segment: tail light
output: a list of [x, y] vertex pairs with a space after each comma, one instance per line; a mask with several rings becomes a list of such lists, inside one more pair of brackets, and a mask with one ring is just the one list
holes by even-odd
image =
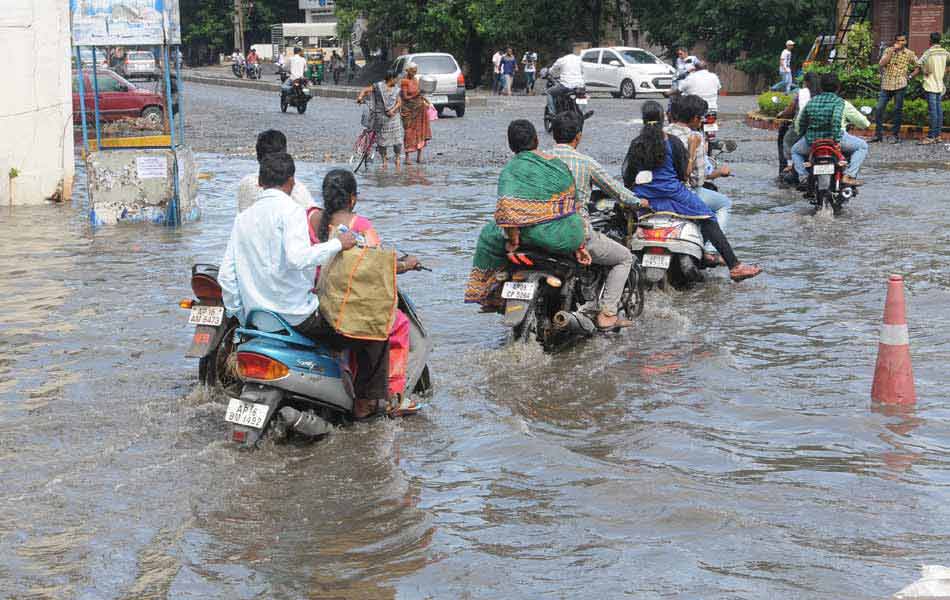
[[466, 86], [465, 85], [465, 81], [464, 74], [460, 73], [457, 78], [457, 86], [462, 87]]
[[179, 302], [179, 307], [183, 309], [190, 309], [193, 307], [194, 301], [191, 299], [184, 299]]
[[249, 379], [262, 380], [266, 381], [279, 379], [287, 376], [289, 372], [288, 367], [280, 362], [265, 356], [259, 354], [248, 352], [237, 352], [237, 372], [242, 379]]
[[664, 227], [662, 228], [642, 229], [643, 233], [643, 238], [647, 240], [658, 241], [664, 241], [678, 230], [676, 227]]
[[194, 293], [199, 299], [205, 299], [222, 300], [222, 289], [215, 279], [209, 276], [202, 274], [197, 274], [192, 277], [191, 286]]
[[646, 253], [659, 255], [666, 254], [666, 249], [661, 247], [651, 247], [646, 250]]
[[708, 124], [712, 124], [716, 122], [716, 116], [712, 114], [706, 114], [704, 118], [704, 123]]

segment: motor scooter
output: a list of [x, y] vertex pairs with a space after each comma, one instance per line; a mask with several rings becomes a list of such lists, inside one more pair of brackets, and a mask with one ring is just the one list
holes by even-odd
[[[552, 115], [549, 105], [546, 101], [545, 106], [543, 120], [545, 131], [550, 132], [552, 128], [554, 116], [562, 112], [569, 111], [573, 111], [577, 113], [585, 120], [591, 117], [595, 111], [587, 111], [586, 108], [589, 102], [589, 98], [587, 90], [585, 86], [581, 86], [573, 89], [569, 92], [556, 97], [554, 102], [555, 106], [555, 111]], [[549, 91], [559, 84], [559, 80], [550, 73], [549, 69], [542, 69], [540, 77], [546, 81], [546, 90]]]

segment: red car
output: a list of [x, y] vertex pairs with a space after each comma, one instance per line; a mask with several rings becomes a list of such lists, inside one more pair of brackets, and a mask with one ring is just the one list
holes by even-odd
[[[113, 121], [124, 118], [146, 117], [157, 126], [161, 126], [163, 119], [164, 100], [161, 95], [143, 88], [138, 88], [113, 71], [106, 69], [97, 69], [97, 75], [99, 98], [99, 109], [102, 121]], [[85, 69], [84, 74], [85, 98], [87, 122], [92, 123], [94, 119], [94, 95], [91, 69]], [[81, 123], [78, 75], [73, 71], [73, 123]], [[173, 104], [173, 111], [177, 108]]]

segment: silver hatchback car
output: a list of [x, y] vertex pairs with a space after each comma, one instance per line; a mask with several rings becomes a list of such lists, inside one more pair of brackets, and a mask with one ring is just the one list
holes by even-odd
[[158, 69], [154, 55], [148, 51], [128, 51], [123, 61], [119, 66], [119, 72], [127, 79], [140, 78], [153, 79], [157, 79], [158, 75]]
[[400, 79], [404, 74], [405, 67], [410, 61], [418, 64], [418, 77], [427, 76], [434, 78], [436, 82], [436, 89], [427, 96], [432, 105], [436, 108], [441, 116], [443, 109], [447, 107], [454, 111], [457, 117], [463, 117], [466, 107], [466, 96], [465, 79], [458, 64], [452, 55], [445, 53], [416, 53], [399, 56], [394, 62], [392, 68]]

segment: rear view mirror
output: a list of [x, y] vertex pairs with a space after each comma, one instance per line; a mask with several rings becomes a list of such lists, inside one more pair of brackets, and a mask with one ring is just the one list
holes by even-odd
[[613, 59], [615, 60], [610, 60], [608, 64], [611, 66], [617, 67], [621, 67], [622, 65], [619, 60]]
[[645, 185], [651, 183], [653, 179], [652, 171], [648, 171], [644, 170], [646, 171], [641, 171], [636, 175], [635, 182], [638, 185]]
[[870, 115], [873, 111], [873, 109], [869, 106], [863, 106], [860, 108], [860, 112], [867, 116], [868, 115]]

